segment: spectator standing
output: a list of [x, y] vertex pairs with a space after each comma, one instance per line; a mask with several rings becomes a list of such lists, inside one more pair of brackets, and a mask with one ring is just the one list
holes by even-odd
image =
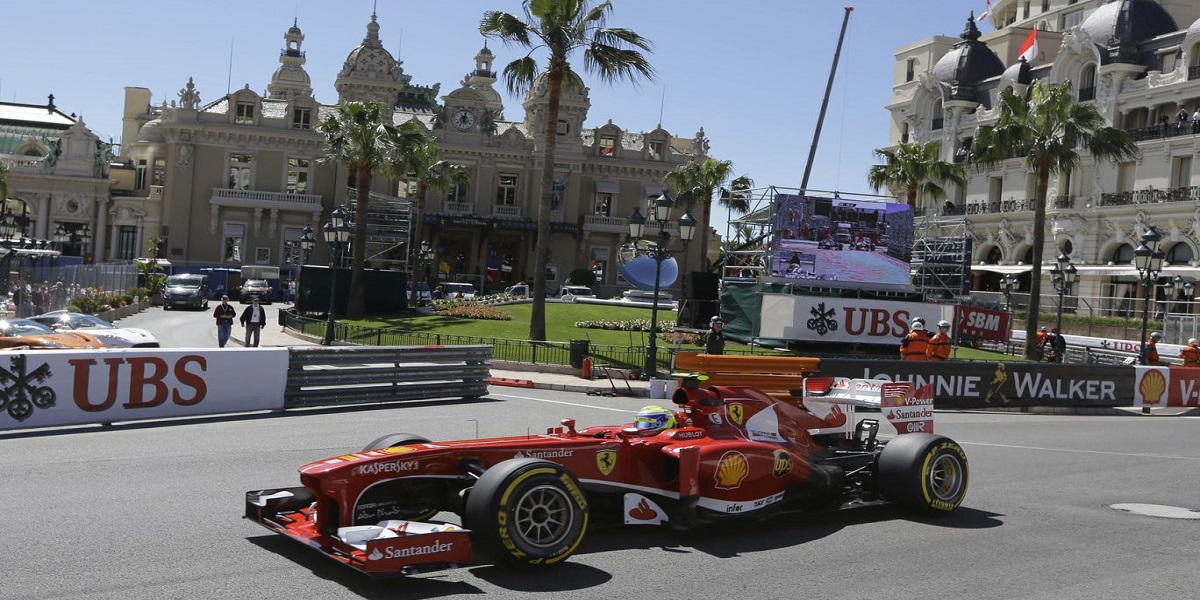
[[1200, 367], [1200, 344], [1196, 338], [1190, 338], [1187, 345], [1180, 351], [1179, 355], [1183, 360], [1183, 367]]
[[260, 337], [262, 328], [266, 326], [266, 318], [265, 311], [260, 305], [259, 298], [253, 298], [251, 305], [244, 310], [240, 318], [241, 325], [246, 328], [245, 337], [245, 347], [258, 347], [260, 343]]
[[1197, 108], [1192, 116], [1192, 133], [1200, 133], [1200, 104], [1198, 104]]
[[924, 323], [915, 319], [911, 325], [911, 331], [901, 341], [899, 350], [902, 360], [909, 361], [923, 361], [927, 360], [930, 339], [925, 329]]
[[1161, 337], [1161, 333], [1155, 332], [1150, 334], [1149, 338], [1145, 343], [1143, 349], [1143, 355], [1145, 359], [1145, 364], [1149, 366], [1161, 366], [1160, 359], [1156, 346]]
[[711, 354], [720, 355], [724, 353], [725, 340], [723, 332], [723, 321], [719, 316], [715, 316], [710, 319], [710, 329], [705, 335], [704, 341], [706, 349], [706, 354]]
[[232, 330], [233, 320], [238, 316], [233, 306], [229, 305], [227, 295], [222, 295], [221, 302], [215, 309], [213, 313], [216, 322], [219, 347], [224, 348], [230, 337]]
[[1047, 358], [1047, 362], [1064, 362], [1065, 358], [1066, 346], [1065, 337], [1059, 331], [1057, 327], [1051, 329], [1050, 335], [1047, 338], [1046, 344], [1048, 349]]
[[952, 348], [952, 340], [949, 335], [950, 323], [945, 320], [938, 321], [938, 330], [929, 341], [927, 353], [927, 360], [934, 361], [944, 361], [949, 360]]

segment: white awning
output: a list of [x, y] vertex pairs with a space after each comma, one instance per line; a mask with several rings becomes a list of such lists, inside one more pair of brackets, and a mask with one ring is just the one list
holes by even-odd
[[595, 180], [595, 191], [599, 193], [610, 193], [615, 194], [619, 193], [619, 182], [614, 180]]
[[1004, 265], [987, 264], [983, 265], [971, 265], [971, 271], [985, 271], [1003, 274], [1016, 274], [1028, 272], [1032, 270], [1032, 265]]
[[[1076, 268], [1079, 275], [1119, 277], [1140, 277], [1139, 272], [1131, 265], [1077, 265]], [[1032, 265], [999, 265], [988, 264], [984, 265], [972, 265], [970, 270], [992, 272], [1002, 274], [1018, 274], [1027, 273], [1032, 270]], [[1180, 266], [1166, 266], [1159, 277], [1173, 277], [1177, 275], [1186, 278], [1200, 278], [1200, 267]], [[1041, 270], [1043, 277], [1049, 277], [1051, 271], [1056, 266], [1052, 264], [1045, 264]]]

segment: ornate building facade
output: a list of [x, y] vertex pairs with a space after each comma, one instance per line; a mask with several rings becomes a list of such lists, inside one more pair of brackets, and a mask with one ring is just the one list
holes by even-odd
[[[1127, 130], [1138, 143], [1138, 159], [1115, 165], [1085, 154], [1077, 170], [1051, 175], [1044, 260], [1048, 265], [1061, 253], [1067, 253], [1080, 273], [1079, 300], [1096, 314], [1109, 314], [1138, 292], [1138, 275], [1130, 261], [1143, 233], [1152, 226], [1162, 233], [1166, 264], [1160, 283], [1177, 276], [1189, 282], [1200, 276], [1200, 170], [1193, 166], [1200, 148], [1200, 5], [1190, 1], [1114, 0], [997, 0], [988, 18], [997, 31], [983, 36], [971, 17], [959, 38], [933, 37], [897, 49], [889, 142], [940, 140], [944, 160], [963, 161], [978, 127], [996, 121], [998, 94], [1008, 87], [1022, 93], [1035, 79], [1050, 83], [1070, 81], [1080, 101], [1093, 103], [1110, 125]], [[1020, 290], [1028, 290], [1033, 234], [1032, 228], [1036, 178], [1020, 157], [991, 168], [968, 167], [968, 185], [949, 188], [950, 200], [917, 206], [917, 234], [935, 237], [964, 232], [973, 240], [973, 290], [996, 291], [1006, 273], [1020, 277]], [[1039, 51], [1032, 61], [1019, 60], [1022, 45], [1034, 28]], [[1043, 268], [1043, 290], [1051, 290], [1048, 268]]]
[[[292, 251], [307, 225], [319, 231], [331, 211], [354, 194], [345, 166], [322, 163], [324, 137], [314, 128], [336, 107], [316, 102], [305, 68], [304, 34], [295, 23], [286, 33], [279, 66], [262, 95], [247, 87], [206, 103], [190, 79], [176, 99], [153, 106], [149, 89], [126, 87], [122, 158], [135, 173], [127, 193], [156, 207], [145, 218], [144, 236], [161, 238], [161, 255], [174, 261], [291, 266]], [[474, 56], [474, 66], [455, 89], [439, 97], [441, 85], [417, 86], [381, 42], [379, 23], [373, 14], [362, 42], [350, 52], [334, 83], [339, 101], [379, 102], [395, 124], [410, 122], [437, 140], [445, 159], [470, 168], [470, 185], [442, 194], [430, 191], [423, 221], [425, 240], [409, 240], [406, 205], [415, 200], [416, 182], [373, 177], [371, 250], [366, 258], [372, 267], [407, 269], [415, 248], [423, 241], [434, 249], [433, 273], [446, 280], [469, 281], [490, 292], [531, 276], [544, 146], [542, 139], [546, 101], [542, 84], [526, 95], [518, 119], [508, 119], [496, 84], [492, 52], [485, 47]], [[709, 144], [702, 131], [682, 139], [660, 128], [636, 133], [609, 122], [597, 128], [584, 128], [590, 106], [587, 87], [578, 82], [563, 94], [558, 134], [549, 279], [561, 284], [575, 268], [591, 268], [598, 276], [601, 295], [627, 288], [615, 269], [616, 250], [627, 241], [626, 215], [662, 193], [663, 177], [677, 166], [707, 153]], [[324, 242], [319, 242], [310, 262], [322, 263], [327, 255]]]

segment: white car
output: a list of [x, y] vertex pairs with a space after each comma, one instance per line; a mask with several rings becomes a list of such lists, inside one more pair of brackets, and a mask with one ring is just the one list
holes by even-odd
[[442, 289], [442, 297], [448, 299], [453, 299], [472, 300], [476, 292], [474, 286], [469, 283], [459, 283], [445, 283], [441, 285]]
[[144, 329], [118, 327], [96, 316], [66, 311], [54, 311], [30, 318], [30, 320], [43, 324], [57, 331], [82, 331], [96, 337], [105, 347], [120, 348], [156, 348], [161, 346], [154, 335]]
[[594, 298], [596, 297], [591, 288], [585, 286], [565, 285], [561, 287], [559, 298], [563, 301], [573, 302], [578, 298]]

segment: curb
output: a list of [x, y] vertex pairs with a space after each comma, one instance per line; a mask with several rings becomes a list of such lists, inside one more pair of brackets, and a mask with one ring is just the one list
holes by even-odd
[[490, 377], [488, 381], [490, 385], [526, 388], [534, 388], [536, 387], [533, 381], [526, 379], [504, 378], [500, 377]]

